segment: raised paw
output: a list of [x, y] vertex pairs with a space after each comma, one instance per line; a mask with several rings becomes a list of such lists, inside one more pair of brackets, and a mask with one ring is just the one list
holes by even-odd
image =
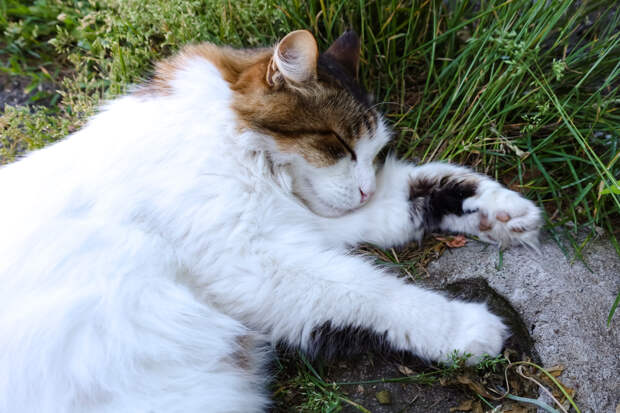
[[476, 214], [477, 228], [476, 234], [481, 240], [502, 246], [525, 244], [537, 249], [538, 242], [538, 234], [542, 223], [540, 210], [533, 202], [524, 198], [516, 192], [507, 189], [493, 182], [486, 185], [482, 184], [476, 195], [465, 200], [462, 208]]

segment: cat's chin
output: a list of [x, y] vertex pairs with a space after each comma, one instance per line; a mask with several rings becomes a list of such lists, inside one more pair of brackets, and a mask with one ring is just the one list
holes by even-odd
[[335, 209], [328, 211], [317, 211], [313, 209], [311, 209], [315, 214], [326, 218], [337, 218], [345, 215], [351, 212], [353, 210], [335, 210]]
[[294, 193], [296, 197], [304, 203], [306, 207], [316, 215], [327, 218], [335, 218], [340, 217], [349, 213], [357, 208], [347, 208], [334, 205], [320, 197], [319, 192], [315, 190], [311, 181], [306, 178], [305, 180], [305, 186], [303, 186], [303, 190], [297, 191]]
[[316, 198], [311, 201], [305, 200], [303, 201], [311, 211], [317, 215], [327, 218], [335, 218], [340, 217], [349, 213], [355, 209], [347, 208], [342, 208], [336, 207], [327, 203], [319, 198]]

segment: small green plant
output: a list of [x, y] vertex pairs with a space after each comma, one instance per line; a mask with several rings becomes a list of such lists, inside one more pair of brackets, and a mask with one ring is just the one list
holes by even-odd
[[275, 394], [277, 404], [282, 404], [281, 398], [288, 396], [295, 395], [298, 399], [294, 409], [292, 407], [289, 402], [285, 402], [286, 411], [294, 411], [306, 413], [332, 413], [341, 411], [345, 405], [353, 408], [363, 413], [370, 413], [367, 409], [344, 396], [340, 388], [340, 384], [331, 382], [326, 382], [311, 363], [307, 360], [303, 354], [299, 354], [296, 362], [296, 375], [283, 383], [279, 383]]
[[449, 360], [440, 364], [441, 368], [440, 370], [443, 376], [453, 376], [455, 373], [464, 369], [466, 365], [468, 360], [473, 356], [469, 353], [464, 353], [454, 350], [450, 355]]
[[490, 355], [485, 355], [476, 365], [476, 369], [480, 371], [487, 371], [496, 372], [500, 371], [504, 368], [509, 364], [509, 360], [502, 355], [498, 355], [494, 357], [488, 356]]
[[[439, 370], [443, 376], [454, 376], [456, 373], [461, 372], [468, 368], [467, 366], [468, 360], [473, 356], [469, 353], [463, 353], [455, 350], [451, 353], [448, 361], [440, 364], [440, 368]], [[475, 370], [482, 372], [495, 372], [499, 371], [507, 365], [509, 364], [509, 360], [502, 355], [498, 355], [493, 357], [485, 353], [482, 358], [474, 365]]]
[[620, 292], [619, 292], [616, 297], [613, 304], [612, 305], [610, 312], [607, 319], [607, 325], [608, 327], [611, 325], [611, 321], [613, 317], [616, 310], [617, 310], [618, 306], [620, 303]]
[[328, 384], [320, 385], [315, 383], [315, 381], [305, 378], [301, 378], [299, 382], [299, 390], [306, 400], [297, 408], [301, 412], [320, 412], [324, 413], [333, 412], [338, 412], [342, 410], [342, 405], [340, 397], [338, 393], [339, 391], [338, 387], [334, 384]]
[[561, 81], [568, 66], [564, 60], [557, 60], [554, 58], [552, 62], [552, 70], [555, 77], [556, 81]]

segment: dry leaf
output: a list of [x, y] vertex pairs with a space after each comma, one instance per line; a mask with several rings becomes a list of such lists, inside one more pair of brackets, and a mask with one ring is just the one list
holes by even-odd
[[523, 406], [521, 405], [513, 404], [507, 409], [502, 411], [506, 413], [528, 413], [532, 410], [528, 407]]
[[473, 406], [473, 413], [484, 413], [482, 406], [480, 401], [476, 401]]
[[467, 401], [463, 401], [459, 406], [450, 408], [450, 412], [461, 411], [470, 411], [472, 410], [473, 400], [465, 400]]
[[511, 388], [513, 392], [520, 388], [520, 382], [516, 381], [518, 380], [510, 379], [509, 382], [510, 386], [510, 390]]
[[460, 235], [455, 235], [457, 236], [453, 236], [443, 237], [437, 236], [436, 239], [442, 242], [447, 246], [451, 248], [458, 248], [466, 246], [467, 240], [464, 236]]
[[410, 376], [414, 375], [414, 371], [408, 367], [403, 365], [398, 365], [397, 368], [399, 372], [406, 376]]
[[620, 413], [620, 404], [618, 404], [616, 408], [616, 413]]
[[[543, 384], [547, 385], [551, 390], [554, 395], [562, 399], [565, 399], [562, 393], [552, 381], [543, 373], [539, 372], [537, 376]], [[559, 378], [556, 378], [557, 383], [562, 387], [563, 387], [567, 394], [572, 398], [574, 397], [576, 393], [574, 389], [569, 387], [562, 382]]]
[[482, 397], [486, 397], [495, 398], [488, 393], [485, 387], [481, 384], [470, 379], [470, 377], [464, 375], [460, 375], [456, 377], [456, 382], [467, 386], [473, 391], [478, 394], [484, 396]]
[[557, 378], [558, 377], [561, 375], [565, 368], [563, 365], [557, 365], [547, 368], [545, 368], [552, 376]]

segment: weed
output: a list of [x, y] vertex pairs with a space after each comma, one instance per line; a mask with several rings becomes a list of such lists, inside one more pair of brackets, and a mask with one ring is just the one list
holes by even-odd
[[473, 356], [468, 353], [462, 353], [456, 350], [454, 350], [450, 355], [448, 362], [441, 363], [442, 370], [442, 375], [447, 376], [453, 376], [455, 373], [464, 369], [468, 360]]
[[476, 369], [480, 371], [490, 371], [494, 373], [503, 369], [509, 364], [509, 360], [505, 358], [502, 354], [495, 357], [491, 357], [486, 354], [476, 365]]

